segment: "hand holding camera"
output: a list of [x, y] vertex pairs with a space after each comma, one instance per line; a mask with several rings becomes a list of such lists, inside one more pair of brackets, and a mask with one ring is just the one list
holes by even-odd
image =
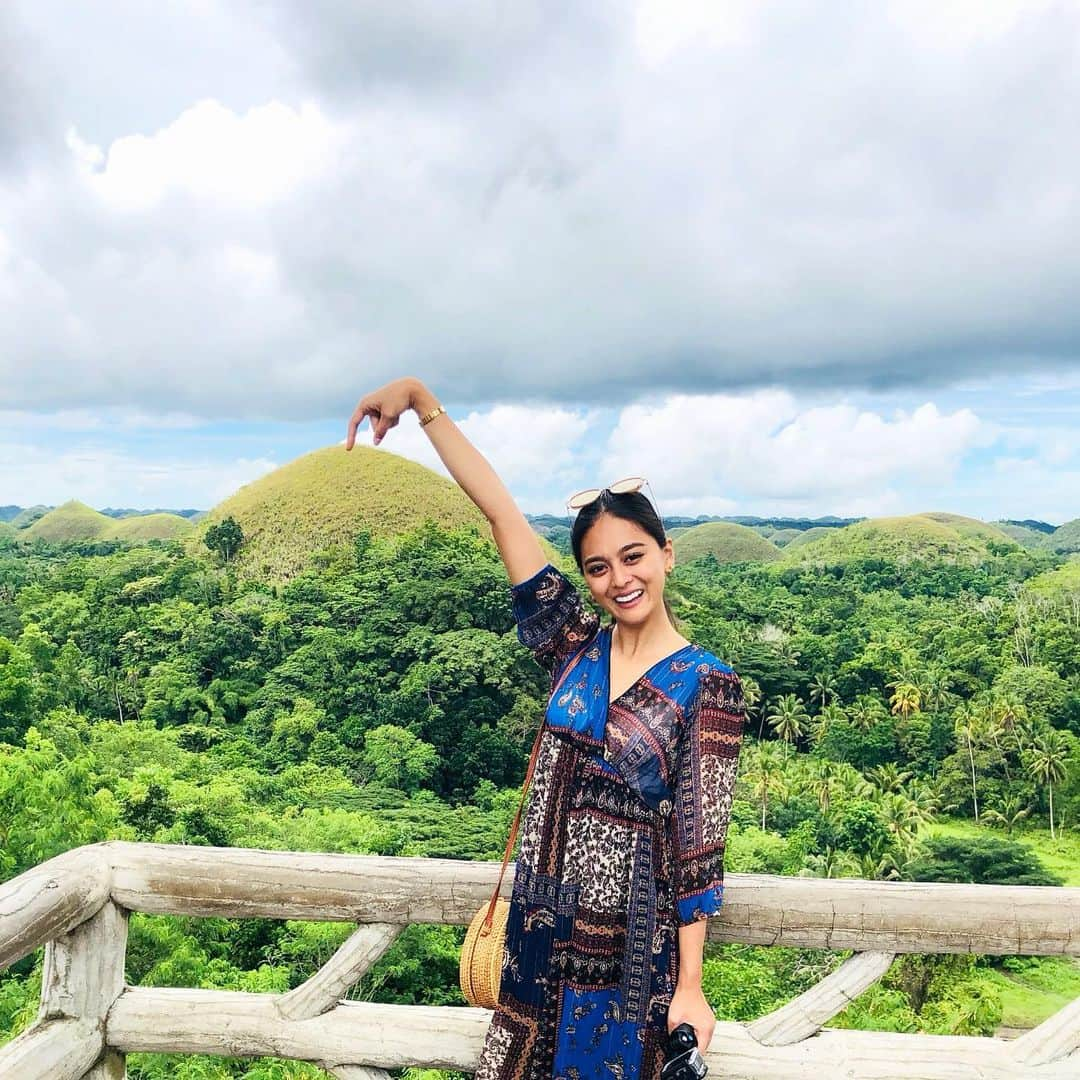
[[668, 1034], [668, 1042], [665, 1052], [665, 1061], [660, 1074], [661, 1080], [701, 1080], [707, 1073], [708, 1069], [698, 1048], [695, 1030], [689, 1022], [682, 1022]]

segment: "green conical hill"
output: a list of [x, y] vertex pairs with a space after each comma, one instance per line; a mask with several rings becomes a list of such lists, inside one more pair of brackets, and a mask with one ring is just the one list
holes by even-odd
[[801, 547], [823, 537], [839, 532], [841, 529], [825, 526], [816, 526], [801, 531], [798, 536], [791, 539], [784, 547], [789, 549]]
[[784, 558], [794, 562], [830, 563], [865, 558], [882, 558], [900, 562], [934, 560], [977, 562], [988, 556], [987, 542], [1014, 543], [1003, 532], [981, 522], [955, 515], [935, 513], [869, 519], [852, 524], [799, 546], [789, 546]]
[[770, 562], [781, 558], [780, 549], [747, 526], [725, 522], [707, 522], [693, 527], [680, 534], [674, 542], [677, 562], [691, 562], [710, 553], [720, 562]]
[[779, 529], [773, 529], [767, 532], [763, 531], [759, 534], [778, 547], [786, 547], [794, 540], [802, 535], [800, 530], [793, 528], [783, 528]]
[[106, 536], [115, 523], [113, 519], [76, 500], [72, 500], [48, 512], [23, 531], [22, 535], [29, 539], [41, 539], [55, 543], [77, 540], [97, 539]]
[[8, 523], [6, 522], [0, 522], [0, 539], [5, 538], [11, 538], [18, 535], [18, 530]]
[[32, 507], [25, 508], [11, 520], [10, 524], [19, 531], [27, 528], [46, 514], [52, 509], [40, 504]]
[[1061, 525], [1052, 533], [1046, 535], [1044, 541], [1045, 545], [1049, 550], [1062, 553], [1080, 552], [1080, 517]]
[[[206, 552], [202, 542], [207, 527], [231, 515], [238, 522], [245, 538], [236, 563], [242, 576], [279, 580], [291, 577], [306, 568], [314, 551], [349, 542], [363, 529], [378, 537], [394, 536], [421, 524], [426, 517], [447, 528], [478, 525], [482, 535], [491, 536], [486, 519], [456, 483], [413, 461], [384, 450], [358, 445], [350, 452], [337, 444], [311, 452], [248, 484], [210, 511], [191, 535], [190, 544]], [[541, 539], [549, 558], [558, 558], [557, 551]]]
[[113, 521], [109, 531], [104, 534], [107, 538], [138, 542], [153, 539], [174, 539], [191, 531], [194, 526], [190, 520], [179, 515], [167, 513], [136, 515]]
[[998, 526], [965, 516], [943, 512], [925, 512], [917, 516], [932, 520], [955, 529], [961, 535], [974, 540], [986, 542], [1017, 542]]

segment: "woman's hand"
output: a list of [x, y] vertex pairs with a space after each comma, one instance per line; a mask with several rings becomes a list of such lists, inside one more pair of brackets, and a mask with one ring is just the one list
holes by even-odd
[[354, 444], [357, 430], [365, 417], [369, 417], [374, 437], [374, 445], [378, 445], [389, 430], [397, 424], [402, 413], [413, 407], [415, 396], [422, 385], [415, 377], [406, 377], [395, 380], [364, 396], [358, 404], [349, 422], [345, 449], [351, 450]]
[[699, 1051], [704, 1053], [710, 1043], [716, 1023], [715, 1017], [699, 985], [677, 983], [667, 1014], [667, 1030], [669, 1034], [682, 1022], [688, 1022], [694, 1028]]

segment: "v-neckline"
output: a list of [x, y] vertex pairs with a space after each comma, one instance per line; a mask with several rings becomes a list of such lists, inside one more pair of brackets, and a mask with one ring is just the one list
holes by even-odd
[[613, 641], [613, 624], [605, 627], [606, 632], [605, 681], [605, 693], [608, 708], [614, 705], [633, 690], [649, 673], [662, 664], [669, 662], [684, 651], [694, 647], [693, 643], [689, 642], [658, 660], [643, 672], [617, 696], [612, 697], [611, 666], [611, 653]]

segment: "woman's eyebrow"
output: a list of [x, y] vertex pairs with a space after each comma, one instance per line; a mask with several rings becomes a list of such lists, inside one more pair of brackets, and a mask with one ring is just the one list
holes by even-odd
[[[644, 546], [643, 542], [638, 541], [629, 543], [619, 549], [619, 554], [622, 554], [631, 548]], [[596, 561], [604, 561], [604, 557], [597, 555], [588, 557], [584, 560], [587, 564]]]

